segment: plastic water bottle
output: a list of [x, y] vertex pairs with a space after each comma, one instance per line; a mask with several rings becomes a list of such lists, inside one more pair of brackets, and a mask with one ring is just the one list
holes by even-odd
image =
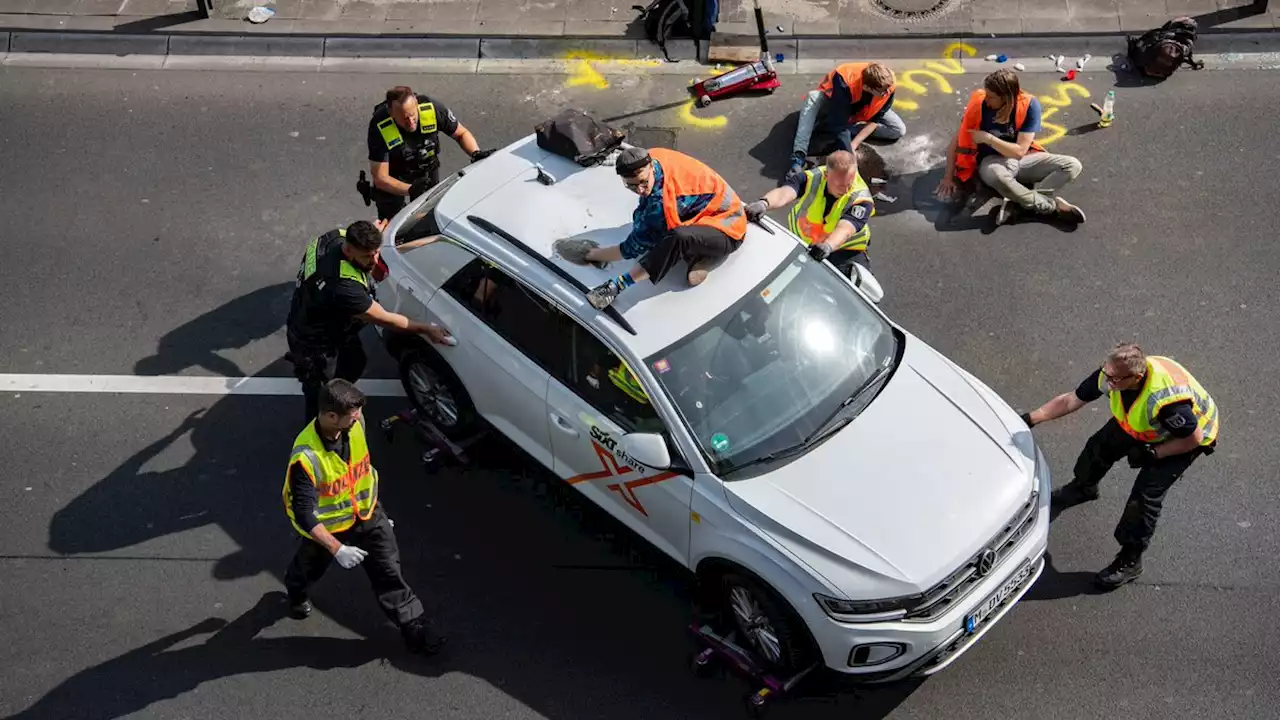
[[1112, 124], [1114, 117], [1114, 110], [1115, 94], [1114, 90], [1109, 90], [1104, 101], [1098, 126], [1104, 128]]

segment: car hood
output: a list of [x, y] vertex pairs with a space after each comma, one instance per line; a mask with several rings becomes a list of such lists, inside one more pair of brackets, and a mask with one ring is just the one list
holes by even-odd
[[1015, 412], [994, 393], [920, 341], [908, 335], [902, 360], [879, 394], [848, 426], [809, 452], [769, 473], [725, 484], [731, 505], [739, 512], [852, 599], [914, 594], [933, 586], [994, 538], [1034, 489], [1035, 448]]

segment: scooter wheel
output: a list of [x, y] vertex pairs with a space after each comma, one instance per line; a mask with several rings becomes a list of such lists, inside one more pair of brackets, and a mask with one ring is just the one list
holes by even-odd
[[697, 103], [699, 107], [706, 107], [710, 105], [712, 101], [711, 97], [707, 95], [702, 95], [697, 98]]

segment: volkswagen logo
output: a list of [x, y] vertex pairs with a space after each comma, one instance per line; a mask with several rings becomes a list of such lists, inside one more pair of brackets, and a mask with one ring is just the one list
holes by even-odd
[[976, 572], [978, 577], [984, 577], [992, 570], [996, 562], [996, 553], [992, 550], [986, 550], [979, 555], [976, 564]]

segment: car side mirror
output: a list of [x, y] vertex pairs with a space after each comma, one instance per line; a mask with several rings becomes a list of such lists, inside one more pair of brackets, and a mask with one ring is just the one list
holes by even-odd
[[882, 287], [870, 270], [857, 263], [852, 263], [855, 270], [854, 284], [874, 303], [878, 304], [883, 297], [884, 293]]
[[621, 440], [622, 447], [627, 456], [644, 465], [657, 470], [665, 470], [671, 468], [671, 459], [669, 450], [665, 439], [662, 435], [650, 433], [632, 433], [623, 436]]

